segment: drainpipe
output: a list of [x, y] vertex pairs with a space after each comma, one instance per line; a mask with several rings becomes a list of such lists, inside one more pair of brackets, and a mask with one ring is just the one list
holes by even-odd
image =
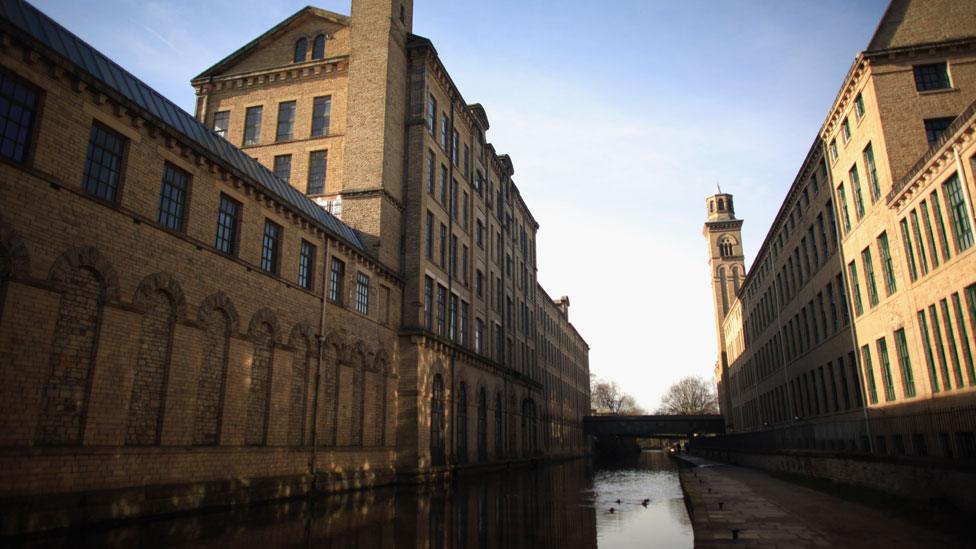
[[316, 468], [317, 434], [318, 420], [318, 405], [322, 364], [323, 357], [325, 350], [325, 340], [324, 333], [326, 320], [327, 295], [329, 266], [328, 262], [329, 256], [329, 238], [324, 237], [324, 264], [322, 270], [322, 304], [318, 334], [316, 335], [318, 351], [313, 387], [312, 414], [312, 430], [310, 440], [311, 446], [309, 454], [309, 461], [308, 468], [313, 480], [313, 488], [315, 484]]
[[[864, 377], [862, 360], [854, 323], [854, 309], [848, 276], [843, 254], [840, 225], [840, 216], [843, 211], [841, 206], [837, 204], [831, 171], [828, 167], [826, 171], [829, 188], [834, 206], [834, 227], [836, 252], [841, 261], [841, 276], [844, 284], [849, 314], [849, 327], [854, 349], [855, 362], [858, 380], [862, 397], [862, 408], [868, 441], [869, 453], [874, 454], [874, 447], [868, 410], [868, 394]], [[830, 157], [826, 142], [821, 139], [821, 146], [824, 160], [828, 162]]]

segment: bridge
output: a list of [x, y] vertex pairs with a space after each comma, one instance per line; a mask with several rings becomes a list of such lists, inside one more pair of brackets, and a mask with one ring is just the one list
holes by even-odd
[[601, 415], [597, 416], [585, 416], [582, 421], [585, 434], [601, 437], [613, 436], [635, 438], [680, 438], [689, 437], [695, 434], [723, 434], [725, 430], [724, 418], [720, 415], [701, 415], [697, 416], [675, 415], [644, 415], [638, 416]]

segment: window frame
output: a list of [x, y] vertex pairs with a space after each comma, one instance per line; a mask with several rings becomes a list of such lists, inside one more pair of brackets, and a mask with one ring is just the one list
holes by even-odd
[[[243, 207], [242, 203], [226, 194], [221, 192], [218, 199], [217, 220], [217, 228], [215, 236], [214, 247], [218, 252], [233, 257], [238, 257], [241, 220]], [[225, 239], [228, 243], [230, 250], [223, 250], [219, 244], [221, 240], [221, 215], [225, 213], [223, 209], [225, 202], [235, 207], [232, 226], [228, 228], [232, 233], [230, 239]]]
[[[160, 185], [160, 194], [157, 212], [157, 223], [167, 229], [180, 233], [185, 233], [187, 223], [192, 183], [192, 174], [168, 161], [164, 161]], [[179, 210], [178, 214], [173, 215], [170, 211], [165, 212], [169, 219], [175, 219], [176, 226], [171, 225], [168, 221], [164, 221], [162, 218], [164, 214], [164, 202], [168, 197], [165, 193], [168, 183], [171, 189], [173, 188], [182, 193], [182, 201], [177, 204]], [[178, 176], [183, 176], [183, 189], [178, 189], [167, 182], [167, 175], [171, 171]]]
[[283, 242], [284, 227], [268, 218], [265, 218], [265, 223], [262, 235], [261, 259], [260, 266], [261, 270], [267, 273], [275, 275], [280, 275], [281, 263], [281, 249]]
[[303, 288], [310, 291], [314, 290], [315, 267], [316, 261], [317, 249], [315, 245], [303, 238], [300, 241], [298, 279], [298, 285]]
[[[126, 176], [129, 145], [129, 139], [125, 136], [96, 119], [93, 119], [90, 131], [82, 177], [81, 187], [87, 195], [101, 201], [116, 205], [121, 204]], [[118, 176], [113, 195], [109, 198], [95, 192], [103, 183], [96, 180], [96, 189], [92, 190], [89, 186], [89, 170], [95, 129], [105, 132], [108, 136], [118, 138], [120, 145], [120, 150], [118, 154]], [[100, 148], [105, 149], [99, 145]]]
[[370, 277], [361, 271], [357, 270], [356, 285], [356, 289], [355, 310], [359, 313], [365, 316], [369, 316], [369, 304], [370, 298], [369, 294], [370, 286]]
[[[0, 160], [19, 166], [32, 166], [37, 142], [38, 133], [40, 125], [37, 121], [42, 117], [45, 95], [44, 90], [31, 82], [5, 69], [0, 69], [0, 80], [9, 79], [13, 84], [33, 93], [34, 97], [34, 104], [32, 108], [30, 120], [26, 127], [22, 158], [18, 160], [11, 156], [0, 155]], [[27, 106], [11, 97], [6, 100], [20, 105], [22, 109]], [[2, 139], [0, 139], [0, 145], [2, 145]]]

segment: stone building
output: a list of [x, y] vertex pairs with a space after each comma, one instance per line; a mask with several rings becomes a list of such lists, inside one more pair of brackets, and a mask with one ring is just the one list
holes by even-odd
[[858, 54], [727, 315], [716, 300], [721, 345], [728, 349], [727, 370], [717, 370], [727, 424], [736, 431], [776, 431], [774, 435], [752, 439], [786, 446], [840, 449], [899, 455], [976, 458], [976, 372], [972, 369], [976, 329], [976, 263], [973, 255], [974, 137], [976, 110], [976, 7], [963, 2], [895, 0], [890, 4], [866, 50]]
[[24, 1], [0, 4], [0, 395], [0, 499], [7, 533], [305, 494], [314, 489], [349, 489], [445, 474], [463, 465], [482, 466], [532, 458], [581, 455], [587, 448], [579, 426], [588, 403], [588, 347], [568, 321], [568, 298], [554, 303], [536, 282], [536, 223], [512, 181], [513, 163], [484, 140], [489, 121], [482, 107], [463, 103], [429, 41], [410, 33], [411, 3], [355, 0], [351, 18], [307, 7], [193, 80], [199, 92], [197, 120]]

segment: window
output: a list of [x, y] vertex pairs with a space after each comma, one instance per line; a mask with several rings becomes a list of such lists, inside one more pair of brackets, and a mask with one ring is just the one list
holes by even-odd
[[475, 293], [478, 298], [483, 298], [483, 274], [481, 270], [477, 268], [475, 278]]
[[274, 157], [273, 166], [274, 175], [283, 181], [287, 183], [290, 181], [291, 166], [291, 160], [292, 158], [290, 154], [278, 155]]
[[851, 138], [851, 133], [849, 121], [849, 117], [845, 117], [842, 123], [842, 132], [844, 143], [847, 143]]
[[294, 51], [293, 62], [297, 63], [305, 61], [307, 54], [307, 38], [301, 37], [296, 41]]
[[907, 220], [903, 218], [900, 222], [900, 225], [905, 253], [907, 263], [908, 263], [910, 278], [914, 282], [918, 277], [918, 273], [917, 266]]
[[218, 250], [224, 253], [235, 256], [237, 255], [237, 239], [240, 215], [241, 204], [221, 193], [218, 213], [215, 246]]
[[937, 354], [943, 375], [943, 385], [947, 391], [952, 389], [952, 382], [949, 371], [945, 347], [943, 343], [942, 332], [939, 324], [936, 306], [934, 304], [929, 306], [928, 310], [931, 323], [933, 340], [936, 345]]
[[971, 247], [974, 242], [972, 230], [969, 219], [965, 200], [963, 196], [963, 191], [957, 174], [953, 174], [942, 186], [947, 206], [950, 223], [955, 245], [956, 252], [959, 253]]
[[369, 277], [361, 272], [357, 272], [356, 297], [356, 311], [367, 316], [369, 307]]
[[476, 220], [475, 243], [479, 248], [484, 249], [484, 225], [480, 219]]
[[929, 266], [918, 220], [917, 211], [913, 209], [910, 214], [912, 229], [915, 240], [915, 246], [920, 263], [921, 273], [923, 275], [927, 274], [929, 270]]
[[263, 107], [259, 106], [246, 108], [245, 125], [244, 146], [260, 144], [260, 132]]
[[[974, 364], [973, 353], [970, 344], [969, 334], [967, 330], [960, 298], [958, 293], [953, 293], [951, 297], [953, 304], [953, 309], [957, 326], [964, 359], [966, 364], [968, 377], [971, 385], [976, 384], [976, 364]], [[976, 319], [971, 318], [971, 322], [976, 326]], [[971, 287], [975, 292], [976, 287]]]
[[261, 267], [265, 272], [278, 274], [279, 264], [282, 227], [270, 220], [266, 220], [264, 230], [262, 248]]
[[874, 404], [878, 403], [878, 397], [874, 372], [872, 362], [870, 349], [868, 345], [864, 345], [861, 350], [862, 354], [864, 368], [870, 403]]
[[829, 146], [831, 160], [834, 161], [838, 158], [838, 151], [836, 141], [836, 139], [832, 139]]
[[458, 183], [456, 179], [452, 179], [451, 183], [450, 194], [450, 199], [449, 208], [451, 217], [457, 221], [458, 219], [458, 214], [459, 210], [458, 205]]
[[309, 156], [309, 166], [307, 186], [307, 194], [312, 195], [325, 193], [325, 187], [327, 163], [327, 151], [312, 151]]
[[854, 308], [856, 316], [860, 316], [863, 312], [863, 307], [859, 285], [859, 281], [856, 263], [855, 261], [851, 261], [848, 266], [849, 274], [849, 281], [851, 288], [854, 304]]
[[947, 89], [951, 87], [947, 70], [947, 63], [940, 63], [917, 65], [913, 67], [916, 86], [917, 91], [927, 91], [932, 90]]
[[447, 167], [442, 164], [441, 167], [441, 172], [440, 201], [441, 205], [447, 205], [448, 181], [448, 174]]
[[855, 210], [858, 221], [864, 216], [865, 211], [862, 191], [861, 189], [860, 180], [856, 164], [851, 167], [849, 171], [850, 178], [854, 191]]
[[885, 397], [886, 401], [891, 401], [895, 400], [895, 393], [893, 383], [893, 378], [891, 372], [889, 356], [885, 338], [881, 337], [876, 342], [877, 348], [881, 365], [881, 371], [884, 385]]
[[428, 276], [425, 276], [424, 295], [424, 327], [428, 330], [432, 330], [433, 326], [433, 279]]
[[861, 256], [865, 271], [866, 283], [870, 306], [873, 307], [877, 306], [879, 300], [874, 273], [873, 260], [870, 252], [870, 248], [866, 247], [862, 252]]
[[902, 377], [903, 389], [906, 398], [911, 398], [916, 396], [916, 392], [905, 333], [903, 328], [894, 332], [896, 347], [898, 354]]
[[160, 200], [157, 221], [162, 225], [176, 231], [180, 232], [184, 230], [186, 202], [189, 184], [189, 174], [165, 161], [161, 186]]
[[925, 200], [922, 200], [919, 204], [919, 208], [921, 215], [927, 241], [929, 248], [929, 252], [933, 264], [933, 268], [937, 268], [939, 265], [939, 258], [935, 240], [934, 232], [933, 232], [927, 204]]
[[931, 147], [937, 143], [945, 131], [951, 124], [955, 118], [953, 117], [943, 117], [945, 118], [924, 119], [924, 126], [926, 134], [927, 143]]
[[893, 270], [893, 262], [891, 256], [888, 238], [886, 232], [882, 232], [877, 238], [878, 252], [881, 259], [885, 285], [886, 295], [890, 296], [897, 291], [897, 285]]
[[430, 260], [433, 260], [433, 243], [434, 223], [433, 214], [428, 210], [426, 215], [425, 238], [426, 257]]
[[[950, 357], [954, 371], [957, 387], [962, 388], [964, 385], [961, 368], [960, 361], [955, 335], [952, 327], [948, 304], [946, 299], [943, 299], [939, 302], [946, 339], [950, 353]], [[933, 313], [933, 320], [935, 323], [935, 316]]]
[[329, 133], [331, 109], [331, 96], [314, 97], [313, 103], [312, 124], [311, 137], [318, 137], [327, 136]]
[[428, 150], [427, 173], [427, 189], [428, 193], [433, 194], [435, 191], [435, 156], [433, 150]]
[[838, 198], [841, 204], [841, 209], [843, 225], [845, 233], [850, 231], [851, 226], [845, 190], [843, 182], [838, 186]]
[[314, 60], [323, 59], [325, 51], [325, 42], [326, 38], [324, 34], [319, 34], [313, 39], [312, 58]]
[[856, 117], [860, 120], [863, 116], [865, 112], [865, 109], [863, 97], [859, 92], [854, 101], [854, 109]]
[[452, 128], [451, 143], [451, 154], [452, 162], [454, 166], [459, 166], [459, 134], [456, 128]]
[[940, 244], [944, 260], [950, 259], [951, 255], [949, 247], [946, 229], [942, 215], [938, 192], [937, 190], [931, 193], [930, 198], [937, 231], [939, 235]]
[[[938, 375], [936, 368], [931, 342], [929, 335], [929, 329], [924, 307], [917, 312], [917, 316], [922, 339], [926, 362], [929, 370], [930, 385], [933, 393], [939, 393], [939, 388]], [[932, 320], [937, 323], [937, 318]]]
[[470, 147], [466, 142], [464, 145], [463, 164], [463, 171], [465, 179], [470, 179]]
[[230, 111], [221, 111], [214, 114], [213, 129], [214, 133], [227, 140], [227, 134], [229, 126], [229, 121]]
[[431, 94], [428, 99], [427, 108], [427, 127], [428, 131], [436, 140], [437, 134], [437, 102], [434, 96]]
[[469, 313], [469, 304], [465, 301], [461, 300], [460, 319], [460, 341], [461, 345], [467, 347], [469, 344], [469, 325], [468, 321]]
[[439, 264], [442, 269], [446, 268], [447, 244], [447, 227], [442, 223], [440, 226], [440, 246], [439, 250], [440, 254], [440, 260]]
[[287, 141], [293, 139], [293, 132], [296, 104], [295, 100], [279, 103], [276, 137], [277, 142]]
[[451, 133], [450, 120], [446, 113], [442, 113], [441, 118], [441, 131], [440, 142], [441, 146], [444, 151], [448, 151], [450, 135]]
[[334, 303], [342, 305], [343, 300], [343, 287], [345, 266], [344, 262], [333, 256], [330, 269], [330, 278], [328, 295], [328, 299]]
[[37, 110], [39, 93], [31, 86], [4, 71], [0, 71], [0, 156], [18, 163], [23, 163], [27, 158], [31, 138]]
[[117, 196], [122, 177], [123, 159], [126, 141], [121, 135], [96, 122], [92, 125], [84, 171], [83, 188], [89, 193], [99, 198], [113, 202], [118, 200]]
[[446, 335], [446, 325], [447, 289], [438, 283], [437, 288], [437, 333], [442, 336]]
[[299, 273], [298, 282], [301, 287], [311, 290], [313, 286], [315, 255], [316, 247], [303, 239], [302, 239], [300, 248], [299, 267]]
[[863, 157], [866, 169], [871, 196], [873, 202], [877, 201], [880, 197], [880, 188], [877, 174], [877, 170], [872, 145], [869, 143], [863, 152]]
[[458, 240], [457, 236], [452, 234], [451, 237], [450, 264], [450, 274], [452, 277], [456, 277], [458, 270]]
[[474, 348], [475, 352], [479, 353], [483, 353], [484, 329], [484, 323], [482, 319], [476, 317], [475, 321], [474, 344]]

